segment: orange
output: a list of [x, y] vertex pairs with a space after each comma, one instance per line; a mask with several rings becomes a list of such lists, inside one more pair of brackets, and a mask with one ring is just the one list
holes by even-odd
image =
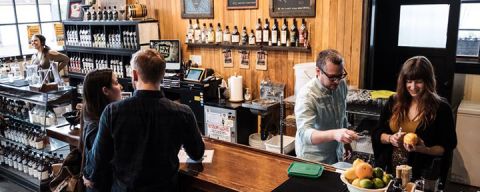
[[414, 145], [416, 145], [418, 141], [418, 136], [414, 133], [409, 133], [404, 136], [404, 140], [403, 140], [405, 144]]
[[373, 174], [373, 169], [371, 165], [367, 163], [363, 162], [357, 165], [355, 172], [356, 176], [361, 179], [367, 178], [371, 178]]
[[352, 168], [347, 169], [344, 174], [346, 179], [349, 181], [352, 181], [357, 178], [355, 171], [355, 170], [352, 166]]

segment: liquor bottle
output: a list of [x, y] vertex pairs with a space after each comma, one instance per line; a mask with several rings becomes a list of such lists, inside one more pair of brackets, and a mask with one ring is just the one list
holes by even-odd
[[296, 26], [296, 20], [294, 17], [292, 24], [290, 34], [290, 44], [293, 48], [294, 47], [298, 46], [298, 30]]
[[217, 29], [215, 33], [215, 43], [217, 43], [218, 44], [223, 42], [223, 34], [222, 30], [221, 25], [219, 22], [217, 25]]
[[234, 29], [232, 33], [232, 44], [239, 44], [240, 40], [240, 32], [239, 34], [237, 26], [234, 26]]
[[200, 43], [201, 31], [199, 24], [199, 22], [197, 18], [195, 25], [194, 23], [194, 39], [195, 43]]
[[189, 19], [189, 23], [187, 29], [187, 38], [186, 42], [189, 43], [193, 43], [194, 37], [194, 28], [193, 28], [191, 19]]
[[109, 16], [108, 9], [107, 10], [106, 6], [104, 6], [103, 15], [103, 20], [105, 21], [109, 20]]
[[288, 24], [286, 18], [284, 18], [284, 20], [281, 30], [280, 34], [280, 38], [281, 46], [286, 46], [287, 44], [287, 40], [289, 35], [288, 32]]
[[257, 21], [255, 34], [256, 38], [256, 43], [257, 45], [261, 45], [262, 41], [262, 33], [263, 33], [261, 25], [261, 20], [262, 19], [258, 18], [258, 21]]
[[207, 42], [210, 43], [214, 43], [215, 41], [215, 33], [213, 28], [213, 24], [211, 22], [209, 25], [207, 36]]
[[103, 20], [103, 12], [100, 6], [98, 7], [97, 18], [98, 22], [99, 21]]
[[265, 23], [264, 25], [262, 37], [263, 45], [269, 45], [269, 41], [271, 44], [270, 34], [270, 30], [269, 23], [268, 19], [265, 19]]
[[90, 9], [89, 9], [86, 14], [86, 20], [88, 21], [92, 20], [92, 14]]
[[304, 47], [308, 48], [308, 29], [307, 29], [305, 20], [303, 17], [302, 22], [302, 24], [299, 31], [299, 42], [300, 46], [304, 46]]
[[271, 40], [272, 46], [275, 46], [279, 44], [278, 42], [279, 40], [278, 36], [279, 34], [277, 19], [274, 19], [274, 21], [271, 32]]
[[97, 20], [97, 12], [95, 11], [95, 7], [92, 6], [91, 8], [92, 8], [91, 12], [92, 16], [91, 20], [93, 21]]
[[249, 42], [248, 40], [249, 43], [247, 44], [251, 45], [255, 45], [256, 41], [255, 35], [253, 29], [252, 29], [250, 34], [249, 37]]
[[202, 26], [200, 34], [201, 34], [200, 36], [201, 40], [200, 38], [200, 43], [206, 43], [207, 41], [207, 34], [206, 23], [203, 23], [203, 26]]
[[119, 17], [118, 18], [119, 14], [118, 16], [118, 10], [117, 12], [116, 6], [114, 6], [113, 13], [113, 20], [117, 21]]
[[112, 11], [111, 6], [109, 6], [108, 9], [108, 20], [110, 21], [114, 20], [113, 17], [113, 9]]
[[244, 26], [242, 30], [241, 37], [240, 45], [241, 44], [242, 45], [247, 45], [248, 41], [248, 36], [246, 27]]
[[227, 26], [226, 25], [223, 35], [223, 40], [224, 44], [231, 44], [231, 35], [229, 31], [229, 27]]

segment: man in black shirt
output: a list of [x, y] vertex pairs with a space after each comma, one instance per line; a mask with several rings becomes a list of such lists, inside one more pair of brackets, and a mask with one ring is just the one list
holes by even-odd
[[152, 49], [138, 51], [132, 57], [131, 64], [133, 68], [132, 75], [132, 82], [136, 90], [132, 97], [111, 104], [103, 111], [99, 124], [99, 130], [92, 149], [93, 155], [88, 157], [94, 165], [92, 178], [86, 178], [96, 183], [104, 170], [110, 164], [113, 170], [113, 178], [112, 191], [178, 191], [177, 179], [179, 164], [178, 153], [182, 145], [189, 157], [194, 160], [202, 159], [204, 152], [204, 144], [198, 128], [194, 114], [188, 106], [173, 102], [164, 97], [163, 93], [160, 89], [160, 84], [165, 72], [165, 62], [158, 52]]

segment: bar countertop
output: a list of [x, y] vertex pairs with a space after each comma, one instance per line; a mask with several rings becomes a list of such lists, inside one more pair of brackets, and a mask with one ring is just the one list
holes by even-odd
[[[213, 160], [212, 163], [193, 164], [181, 163], [180, 168], [181, 178], [180, 182], [182, 186], [191, 185], [195, 188], [207, 191], [272, 191], [288, 179], [287, 169], [292, 162], [296, 161], [303, 162], [307, 161], [290, 156], [277, 154], [255, 149], [250, 147], [207, 138], [204, 138], [205, 145], [207, 150], [214, 150]], [[336, 171], [332, 166], [323, 164], [326, 171]], [[189, 183], [183, 183], [186, 179], [181, 176], [186, 176]]]

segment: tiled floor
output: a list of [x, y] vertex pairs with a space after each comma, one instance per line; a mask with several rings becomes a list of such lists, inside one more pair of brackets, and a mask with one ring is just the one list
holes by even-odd
[[0, 178], [0, 192], [29, 192], [29, 190], [27, 190], [1, 177]]

